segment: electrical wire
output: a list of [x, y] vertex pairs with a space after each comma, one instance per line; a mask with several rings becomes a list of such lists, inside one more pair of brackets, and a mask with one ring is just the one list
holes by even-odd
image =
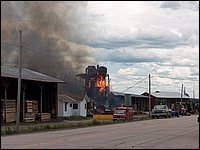
[[149, 77], [147, 77], [134, 84], [122, 91], [121, 92], [121, 93], [133, 87], [143, 81]]

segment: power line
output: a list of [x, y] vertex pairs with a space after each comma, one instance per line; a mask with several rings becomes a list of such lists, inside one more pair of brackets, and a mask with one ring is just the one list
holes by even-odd
[[147, 76], [146, 78], [145, 78], [134, 84], [122, 91], [120, 92], [123, 92], [129, 89], [138, 84], [144, 80], [148, 78]]

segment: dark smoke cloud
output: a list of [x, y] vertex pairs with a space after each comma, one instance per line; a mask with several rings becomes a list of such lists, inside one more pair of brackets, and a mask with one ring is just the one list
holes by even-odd
[[67, 80], [67, 83], [72, 84], [69, 86], [75, 86], [76, 81], [75, 74], [78, 73], [83, 72], [88, 65], [96, 64], [95, 60], [92, 56], [92, 48], [83, 44], [90, 40], [91, 40], [94, 35], [84, 35], [89, 28], [88, 24], [84, 22], [84, 18], [87, 14], [86, 10], [87, 2], [78, 2], [74, 1], [70, 2], [60, 1], [62, 2], [51, 1], [47, 2], [45, 1], [41, 2], [33, 1], [14, 1], [16, 2], [3, 1], [1, 4], [1, 46], [1, 65], [16, 66], [18, 65], [18, 55], [19, 49], [14, 45], [18, 45], [19, 41], [19, 30], [22, 30], [23, 34], [23, 52], [22, 59], [23, 67], [35, 70], [60, 79]]

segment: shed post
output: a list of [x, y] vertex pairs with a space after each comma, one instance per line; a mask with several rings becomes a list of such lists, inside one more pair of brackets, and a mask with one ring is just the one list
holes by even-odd
[[24, 83], [22, 84], [23, 90], [23, 100], [22, 98], [23, 102], [22, 105], [23, 109], [22, 107], [23, 114], [23, 118], [22, 118], [24, 122], [25, 112], [25, 91], [27, 87], [28, 86]]
[[5, 111], [5, 124], [6, 122], [6, 116], [7, 110], [6, 112], [7, 106], [7, 90], [9, 83], [9, 81], [4, 81], [3, 84], [5, 88], [5, 105], [4, 103]]
[[40, 90], [40, 94], [41, 92], [40, 97], [40, 118], [42, 122], [42, 103], [43, 91], [44, 85], [43, 84], [39, 84]]

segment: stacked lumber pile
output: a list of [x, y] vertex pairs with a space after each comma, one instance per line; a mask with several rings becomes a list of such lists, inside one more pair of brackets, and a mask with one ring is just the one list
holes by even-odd
[[30, 100], [26, 100], [26, 112], [28, 113], [32, 113], [33, 112], [33, 108], [32, 101]]
[[41, 121], [50, 121], [51, 118], [51, 114], [49, 113], [42, 113], [41, 117]]
[[26, 111], [24, 119], [25, 122], [31, 122], [35, 121], [36, 115], [38, 112], [38, 101], [34, 100], [26, 100]]
[[39, 112], [38, 105], [38, 101], [34, 100], [32, 100], [32, 109], [34, 114], [37, 114]]
[[2, 115], [1, 119], [2, 118], [4, 122], [12, 122], [16, 121], [16, 100], [14, 99], [6, 100], [5, 102], [5, 99], [1, 99]]
[[35, 115], [32, 113], [26, 113], [24, 119], [25, 122], [34, 122], [35, 120]]

